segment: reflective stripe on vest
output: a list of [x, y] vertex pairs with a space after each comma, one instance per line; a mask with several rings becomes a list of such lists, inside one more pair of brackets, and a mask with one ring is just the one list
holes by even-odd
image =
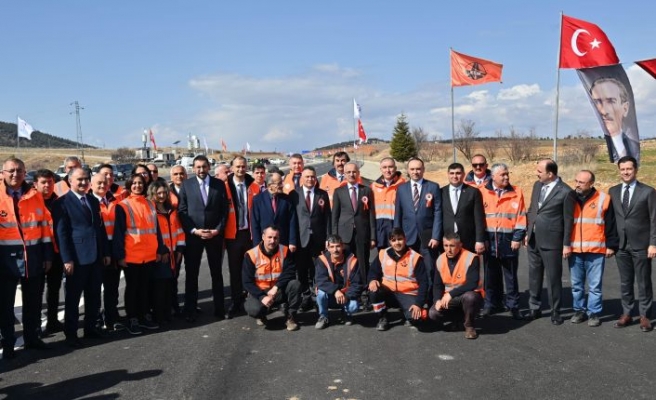
[[[352, 269], [357, 261], [357, 258], [352, 254], [344, 261], [346, 265], [346, 273], [344, 277], [344, 285], [342, 289], [339, 290], [343, 293], [346, 293], [351, 283], [350, 277]], [[329, 278], [335, 284], [335, 280], [332, 269], [328, 260], [323, 253], [318, 257], [322, 261], [328, 272]]]
[[578, 200], [575, 204], [573, 226], [571, 240], [572, 251], [576, 253], [588, 253], [605, 254], [606, 250], [605, 219], [605, 214], [610, 206], [610, 198], [605, 192], [597, 191], [582, 207]]
[[[474, 259], [477, 255], [462, 248], [461, 254], [452, 272], [451, 271], [448, 264], [448, 258], [444, 253], [439, 256], [436, 263], [437, 269], [445, 286], [445, 292], [449, 292], [465, 284], [468, 272]], [[479, 276], [477, 287], [474, 291], [481, 293], [484, 297], [484, 291], [483, 282], [480, 275], [480, 265], [479, 267]]]
[[287, 251], [284, 245], [279, 245], [279, 250], [272, 260], [260, 252], [259, 245], [247, 252], [256, 269], [255, 272], [255, 283], [261, 290], [266, 291], [272, 288], [277, 282], [282, 272], [282, 269]]

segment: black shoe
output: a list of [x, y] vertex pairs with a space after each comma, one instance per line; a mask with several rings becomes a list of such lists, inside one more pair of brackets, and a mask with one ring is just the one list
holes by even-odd
[[518, 309], [516, 308], [512, 308], [514, 309], [510, 309], [511, 316], [513, 320], [523, 320], [523, 319]]
[[551, 315], [551, 323], [556, 326], [564, 324], [563, 323], [563, 319], [559, 313], [557, 312], [553, 312]]
[[85, 330], [84, 333], [84, 338], [87, 339], [103, 339], [105, 336], [104, 332], [97, 328], [92, 328], [94, 329]]
[[245, 313], [243, 303], [234, 303], [229, 307], [227, 315], [227, 319], [231, 319], [237, 316], [242, 315]]
[[389, 327], [389, 325], [387, 320], [385, 317], [381, 317], [378, 322], [376, 328], [379, 331], [386, 331]]
[[187, 313], [185, 320], [189, 323], [193, 323], [196, 321], [197, 317], [196, 313], [194, 312], [190, 312], [192, 313]]
[[43, 333], [45, 336], [49, 336], [59, 332], [63, 331], [64, 327], [63, 323], [57, 320], [50, 322], [48, 322], [45, 329]]
[[3, 346], [3, 359], [8, 360], [17, 358], [16, 357], [16, 353], [13, 346]]
[[51, 347], [40, 339], [37, 338], [28, 342], [25, 342], [24, 347], [26, 349], [33, 349], [44, 350], [51, 349]]
[[143, 334], [143, 331], [139, 325], [139, 322], [137, 318], [132, 318], [126, 327], [126, 328], [131, 335], [139, 335]]
[[492, 315], [492, 309], [487, 307], [482, 309], [479, 315], [483, 318], [486, 318]]
[[312, 297], [309, 295], [305, 296], [304, 294], [300, 307], [300, 311], [306, 312], [314, 309], [314, 305], [312, 301]]
[[538, 319], [542, 317], [542, 313], [541, 310], [530, 310], [528, 314], [526, 315], [525, 319], [529, 321], [532, 321]]
[[68, 346], [74, 348], [83, 348], [84, 346], [83, 342], [77, 337], [76, 336], [74, 337], [67, 337], [65, 341]]

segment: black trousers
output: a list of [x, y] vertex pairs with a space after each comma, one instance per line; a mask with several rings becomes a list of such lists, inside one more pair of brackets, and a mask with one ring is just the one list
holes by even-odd
[[59, 294], [63, 278], [63, 263], [59, 254], [56, 252], [53, 258], [51, 269], [45, 274], [45, 286], [46, 293], [47, 315], [47, 324], [53, 324], [58, 320], [59, 298]]
[[125, 277], [125, 308], [128, 319], [143, 319], [150, 309], [150, 301], [151, 281], [152, 271], [155, 266], [154, 262], [151, 263], [137, 264], [128, 263], [126, 268], [123, 269]]
[[189, 314], [195, 314], [198, 301], [198, 280], [199, 272], [203, 251], [206, 251], [212, 282], [212, 290], [215, 316], [223, 315], [225, 312], [224, 301], [222, 267], [224, 241], [222, 236], [220, 235], [208, 240], [204, 240], [194, 235], [188, 235], [186, 239], [185, 260], [186, 277], [185, 288], [185, 311]]
[[621, 288], [621, 301], [624, 315], [631, 315], [635, 305], [634, 282], [637, 284], [638, 292], [638, 307], [640, 316], [651, 318], [651, 313], [653, 298], [653, 294], [651, 274], [652, 270], [652, 260], [648, 258], [646, 249], [640, 250], [633, 250], [628, 244], [625, 249], [619, 250], [616, 254], [616, 260], [620, 276]]
[[[410, 311], [410, 307], [415, 304], [416, 296], [392, 291], [387, 288], [387, 287], [380, 285], [377, 291], [369, 291], [369, 299], [375, 310], [379, 310], [381, 317], [386, 315], [388, 308], [399, 308], [403, 313], [406, 320], [412, 320], [412, 316]], [[384, 302], [384, 307], [381, 306]]]
[[77, 333], [79, 317], [79, 302], [84, 292], [84, 327], [85, 331], [92, 330], [95, 326], [100, 309], [100, 304], [102, 277], [102, 270], [103, 266], [99, 263], [84, 265], [74, 265], [73, 274], [66, 276], [65, 299], [65, 314], [64, 331], [67, 337], [76, 337]]
[[302, 286], [302, 290], [305, 291], [311, 287], [315, 276], [315, 267], [314, 262], [315, 258], [319, 256], [325, 248], [325, 242], [318, 243], [311, 233], [307, 246], [303, 247], [298, 247], [296, 251], [295, 261], [296, 259], [297, 278], [300, 282]]
[[[423, 259], [428, 280], [429, 288], [432, 288], [434, 279], [434, 275], [436, 270], [436, 262], [438, 257], [440, 253], [439, 247], [434, 249], [422, 245], [419, 240], [412, 245], [408, 246], [413, 249], [413, 250], [421, 254]], [[434, 303], [432, 298], [433, 296], [432, 291], [433, 290], [429, 289], [427, 295], [427, 303], [429, 306]]]
[[502, 303], [503, 291], [505, 282], [506, 293], [505, 300], [505, 306], [510, 309], [515, 309], [519, 307], [519, 302], [518, 279], [517, 275], [518, 267], [518, 257], [502, 258], [486, 255], [487, 264], [485, 270], [485, 308], [499, 307]]
[[19, 280], [21, 284], [22, 300], [22, 312], [23, 334], [25, 342], [28, 343], [37, 339], [40, 323], [42, 300], [42, 289], [43, 275], [30, 276], [29, 278], [20, 278], [2, 274], [0, 277], [0, 332], [2, 336], [2, 343], [3, 347], [12, 347], [15, 343], [14, 310], [14, 305], [17, 287]]
[[474, 328], [474, 323], [483, 303], [483, 299], [480, 293], [473, 291], [469, 291], [451, 299], [446, 310], [436, 310], [434, 303], [429, 310], [429, 319], [440, 322], [444, 319], [459, 320], [464, 320], [464, 326]]
[[[287, 303], [288, 314], [294, 315], [297, 312], [301, 302], [301, 283], [296, 280], [291, 280], [286, 286], [284, 290], [278, 290], [274, 299], [274, 306]], [[265, 307], [260, 300], [250, 295], [246, 298], [245, 309], [248, 315], [255, 318], [262, 318], [269, 312], [269, 308]]]
[[346, 249], [355, 255], [358, 261], [358, 270], [360, 273], [363, 282], [367, 282], [367, 275], [369, 270], [370, 264], [370, 247], [371, 237], [364, 238], [358, 237], [358, 234], [354, 229], [353, 234], [351, 241], [347, 244]]
[[243, 262], [246, 252], [253, 248], [253, 244], [251, 237], [250, 230], [246, 229], [237, 231], [235, 239], [226, 239], [226, 248], [227, 252], [230, 276], [231, 299], [233, 304], [240, 304], [244, 302], [245, 298], [245, 294], [241, 277]]
[[561, 306], [562, 282], [562, 248], [556, 249], [542, 249], [536, 242], [535, 235], [533, 235], [527, 248], [529, 264], [529, 308], [532, 310], [540, 310], [542, 305], [541, 292], [542, 294], [543, 279], [546, 273], [547, 283], [547, 289], [551, 304], [551, 313], [560, 312]]
[[159, 322], [167, 321], [171, 321], [171, 303], [170, 288], [173, 278], [159, 278], [150, 280], [152, 288], [151, 293], [153, 308], [154, 319]]
[[121, 270], [113, 259], [109, 266], [103, 266], [103, 294], [104, 316], [105, 325], [110, 327], [119, 320], [118, 304], [119, 302], [119, 289]]
[[173, 277], [170, 284], [170, 292], [171, 300], [170, 300], [173, 310], [177, 312], [180, 309], [178, 297], [179, 292], [178, 287], [178, 280], [180, 273], [184, 257], [182, 257], [180, 262], [176, 262], [175, 266], [175, 270], [173, 272]]

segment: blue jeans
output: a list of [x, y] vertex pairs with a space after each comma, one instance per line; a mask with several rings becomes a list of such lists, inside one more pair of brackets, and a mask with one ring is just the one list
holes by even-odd
[[598, 314], [602, 312], [602, 283], [605, 261], [605, 255], [596, 253], [572, 253], [569, 259], [570, 274], [572, 290], [574, 311], [586, 311], [585, 291], [584, 284], [587, 277], [588, 287], [587, 310], [589, 314], [593, 313]]
[[337, 309], [343, 309], [348, 315], [352, 315], [354, 313], [358, 310], [358, 304], [357, 300], [352, 299], [347, 301], [347, 303], [343, 305], [339, 305], [336, 300], [334, 295], [331, 295], [319, 289], [317, 292], [316, 300], [319, 311], [320, 316], [328, 318], [328, 311], [330, 308]]

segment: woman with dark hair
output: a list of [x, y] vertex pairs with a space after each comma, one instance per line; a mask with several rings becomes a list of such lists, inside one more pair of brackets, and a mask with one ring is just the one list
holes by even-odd
[[139, 175], [143, 176], [146, 181], [144, 188], [144, 197], [146, 194], [147, 188], [153, 180], [152, 175], [150, 171], [146, 165], [142, 164], [137, 164], [132, 170], [131, 175]]
[[168, 260], [163, 259], [155, 265], [153, 273], [152, 298], [155, 321], [161, 323], [170, 322], [172, 307], [171, 287], [176, 269], [176, 264], [180, 263], [185, 245], [185, 236], [177, 212], [172, 206], [169, 194], [170, 188], [164, 181], [156, 180], [148, 187], [148, 199], [155, 204], [159, 228], [162, 234], [163, 241], [168, 251]]
[[146, 314], [149, 310], [150, 278], [157, 262], [163, 261], [168, 263], [168, 251], [163, 242], [158, 223], [157, 213], [154, 204], [145, 197], [146, 180], [142, 174], [133, 174], [126, 182], [126, 186], [129, 196], [120, 202], [116, 209], [115, 227], [113, 241], [113, 252], [119, 266], [123, 269], [126, 281], [125, 296], [125, 303], [126, 313], [129, 321], [127, 328], [131, 334], [136, 335], [143, 333], [142, 328], [149, 329], [158, 329], [159, 325], [146, 319]]

